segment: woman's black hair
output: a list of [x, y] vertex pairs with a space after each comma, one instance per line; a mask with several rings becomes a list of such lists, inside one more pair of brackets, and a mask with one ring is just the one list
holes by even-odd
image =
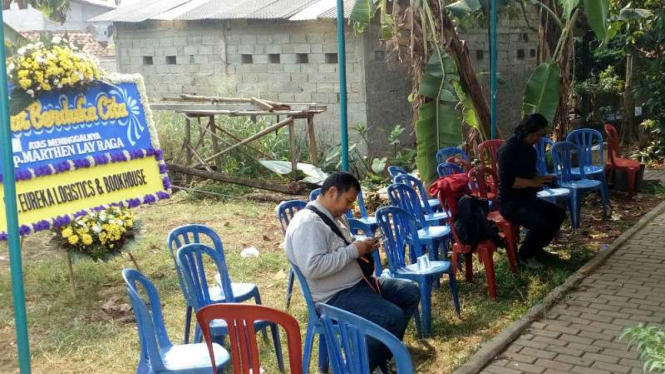
[[528, 135], [548, 126], [548, 122], [546, 118], [542, 115], [538, 113], [534, 113], [524, 118], [520, 124], [516, 127], [514, 132], [516, 136], [520, 139], [524, 139]]

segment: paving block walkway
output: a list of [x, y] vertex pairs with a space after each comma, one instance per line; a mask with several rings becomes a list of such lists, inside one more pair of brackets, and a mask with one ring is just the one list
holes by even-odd
[[643, 374], [642, 366], [634, 349], [628, 351], [626, 342], [619, 342], [618, 338], [627, 327], [642, 323], [665, 324], [665, 213], [662, 213], [644, 227], [608, 258], [606, 262], [583, 281], [580, 286], [547, 313], [545, 318], [537, 321], [481, 372], [481, 374], [560, 374], [567, 373], [590, 374]]

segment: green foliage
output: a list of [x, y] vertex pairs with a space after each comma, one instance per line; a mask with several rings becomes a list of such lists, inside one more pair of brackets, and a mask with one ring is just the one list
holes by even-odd
[[665, 144], [663, 141], [662, 131], [661, 129], [654, 120], [646, 120], [641, 125], [645, 133], [649, 136], [650, 140], [647, 145], [631, 156], [633, 158], [638, 160], [642, 163], [647, 164], [659, 163], [662, 162], [665, 156]]
[[[262, 158], [273, 160], [290, 161], [288, 129], [282, 129], [277, 132], [273, 132], [249, 144], [266, 157], [261, 157], [254, 149], [242, 146], [220, 157], [221, 172], [226, 174], [254, 178], [271, 178], [275, 175], [259, 163], [255, 158]], [[158, 111], [154, 113], [154, 117], [160, 143], [167, 161], [180, 164], [185, 164], [185, 151], [183, 147], [183, 142], [186, 124], [183, 116], [169, 112]], [[270, 126], [272, 126], [269, 117], [260, 117], [256, 123], [245, 117], [221, 117], [216, 117], [216, 124], [238, 138], [245, 139]], [[213, 155], [211, 136], [208, 131], [201, 140], [197, 119], [191, 119], [192, 146], [201, 142], [198, 152], [204, 158], [208, 157]], [[309, 162], [309, 154], [308, 149], [299, 136], [296, 148], [300, 162]], [[219, 142], [222, 149], [238, 142], [225, 135], [218, 133], [220, 138], [229, 140]], [[207, 119], [202, 119], [202, 126], [205, 127]]]
[[601, 41], [601, 45], [606, 45], [610, 38], [609, 29], [609, 10], [610, 0], [584, 0], [584, 9], [587, 20], [597, 39]]
[[644, 372], [665, 373], [665, 330], [652, 326], [646, 326], [640, 323], [640, 325], [626, 329], [620, 340], [628, 340], [629, 346], [636, 346], [640, 354], [640, 359], [643, 363], [643, 368]]
[[559, 104], [559, 94], [560, 84], [559, 80], [560, 74], [559, 67], [557, 63], [553, 61], [548, 61], [540, 64], [535, 70], [527, 83], [524, 95], [522, 112], [523, 116], [535, 113], [540, 113], [547, 119], [550, 124], [553, 124], [555, 114]]

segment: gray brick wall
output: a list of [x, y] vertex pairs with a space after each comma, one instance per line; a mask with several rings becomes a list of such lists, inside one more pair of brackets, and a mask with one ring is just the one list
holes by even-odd
[[[337, 54], [337, 41], [334, 21], [288, 22], [235, 20], [231, 21], [149, 21], [136, 24], [118, 22], [116, 40], [118, 71], [144, 74], [149, 95], [153, 100], [184, 93], [253, 96], [288, 102], [315, 102], [328, 106], [328, 111], [315, 119], [319, 140], [331, 144], [337, 144], [339, 117], [339, 88], [337, 64], [326, 60], [326, 54]], [[377, 155], [386, 151], [387, 134], [397, 123], [407, 127], [404, 142], [412, 142], [412, 110], [407, 98], [411, 90], [411, 78], [406, 65], [380, 59], [383, 47], [377, 39], [375, 29], [359, 35], [348, 29], [346, 33], [348, 103], [350, 134], [355, 137], [354, 126], [359, 123], [370, 125], [371, 148]], [[502, 20], [499, 29], [499, 70], [506, 82], [499, 90], [499, 124], [505, 133], [509, 133], [519, 119], [523, 89], [536, 60], [531, 53], [537, 46], [537, 34], [528, 28], [523, 20]], [[461, 32], [466, 41], [477, 72], [488, 71], [489, 51], [486, 32], [482, 30]], [[482, 82], [489, 93], [488, 76], [481, 75]], [[308, 63], [299, 63], [298, 54], [307, 55]], [[251, 55], [252, 62], [243, 61], [243, 55]], [[270, 59], [273, 54], [279, 56], [279, 63]], [[524, 58], [518, 58], [518, 50], [523, 50]], [[479, 49], [483, 56], [476, 59]], [[304, 122], [297, 126], [302, 130]], [[170, 56], [175, 56], [175, 65]]]

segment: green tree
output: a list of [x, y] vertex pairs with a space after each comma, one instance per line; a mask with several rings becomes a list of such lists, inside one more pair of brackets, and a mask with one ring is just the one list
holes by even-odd
[[64, 23], [69, 9], [69, 0], [3, 0], [3, 10], [6, 10], [10, 8], [11, 3], [17, 3], [20, 9], [26, 9], [29, 5], [40, 11], [50, 19], [57, 22]]

